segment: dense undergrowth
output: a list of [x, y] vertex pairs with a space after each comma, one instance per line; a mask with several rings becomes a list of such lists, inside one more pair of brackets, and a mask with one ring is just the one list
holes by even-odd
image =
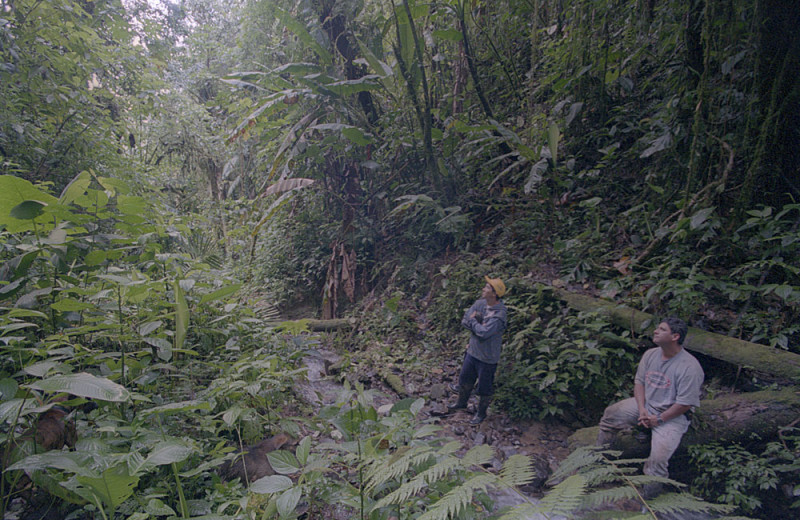
[[[291, 517], [297, 504], [318, 515], [340, 503], [348, 515], [481, 518], [483, 488], [495, 479], [467, 465], [485, 460], [483, 450], [456, 461], [453, 446], [417, 432], [416, 404], [404, 403], [388, 416], [378, 416], [368, 390], [352, 389], [316, 415], [292, 391], [302, 376], [300, 358], [317, 346], [297, 322], [276, 332], [255, 309], [307, 305], [324, 317], [355, 316], [366, 326], [346, 344], [355, 358], [366, 345], [389, 344], [398, 363], [418, 350], [457, 352], [458, 317], [475, 296], [475, 282], [490, 272], [509, 281], [512, 318], [498, 398], [514, 417], [557, 418], [590, 425], [604, 404], [627, 391], [642, 332], [619, 330], [596, 315], [569, 311], [543, 291], [526, 289], [530, 280], [595, 294], [660, 316], [676, 315], [701, 328], [800, 354], [800, 208], [795, 177], [798, 164], [798, 12], [792, 0], [518, 1], [192, 0], [177, 6], [131, 1], [0, 2], [0, 283], [0, 383], [4, 473], [0, 490], [3, 512], [20, 496], [30, 504], [60, 500], [66, 515], [77, 517]], [[778, 515], [766, 508], [780, 489], [786, 507], [797, 506], [797, 444], [792, 429], [747, 445], [697, 447], [694, 491], [762, 516]], [[241, 483], [221, 481], [216, 470], [238, 448], [278, 432], [290, 432], [298, 444], [274, 457], [280, 471], [247, 493]], [[42, 453], [31, 445], [41, 418], [66, 406], [77, 423], [77, 450]], [[567, 480], [543, 507], [576, 509], [597, 481]], [[524, 464], [515, 458], [504, 476], [509, 485], [525, 481]], [[27, 469], [40, 495], [28, 496]], [[72, 433], [60, 430], [57, 441], [73, 443]]]

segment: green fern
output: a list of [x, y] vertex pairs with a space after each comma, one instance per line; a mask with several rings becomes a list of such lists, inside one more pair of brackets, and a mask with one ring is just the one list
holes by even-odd
[[511, 487], [524, 485], [532, 481], [535, 475], [533, 471], [530, 458], [524, 455], [513, 455], [506, 460], [500, 473], [500, 480], [505, 484]]
[[569, 477], [552, 489], [541, 501], [537, 506], [538, 512], [548, 514], [552, 513], [565, 515], [569, 515], [580, 508], [582, 501], [582, 497], [587, 493], [587, 483], [585, 478], [580, 473]]
[[496, 484], [496, 477], [490, 474], [478, 474], [457, 487], [453, 489], [432, 505], [418, 520], [441, 520], [455, 518], [460, 518], [460, 515], [472, 501], [476, 491], [486, 491], [488, 487]]

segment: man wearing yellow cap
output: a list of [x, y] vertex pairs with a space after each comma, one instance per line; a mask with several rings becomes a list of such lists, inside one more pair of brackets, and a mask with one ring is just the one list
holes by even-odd
[[459, 377], [458, 399], [456, 403], [448, 406], [451, 411], [466, 408], [470, 393], [478, 380], [477, 393], [479, 400], [477, 412], [470, 423], [479, 425], [485, 418], [494, 388], [494, 378], [500, 356], [502, 341], [502, 334], [507, 324], [507, 308], [500, 299], [507, 291], [502, 279], [485, 276], [486, 283], [478, 300], [467, 310], [461, 322], [464, 327], [470, 330], [471, 334], [468, 347]]

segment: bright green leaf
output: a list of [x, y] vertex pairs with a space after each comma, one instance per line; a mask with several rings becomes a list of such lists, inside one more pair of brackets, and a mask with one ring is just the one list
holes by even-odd
[[266, 476], [251, 483], [249, 490], [254, 493], [261, 494], [277, 493], [291, 488], [293, 484], [292, 480], [288, 477], [281, 475], [274, 475], [270, 476]]
[[270, 464], [277, 473], [286, 475], [295, 473], [300, 470], [300, 464], [295, 455], [290, 452], [283, 450], [279, 450], [266, 454]]
[[113, 402], [126, 402], [130, 397], [129, 391], [122, 386], [107, 379], [83, 372], [78, 374], [60, 375], [26, 385], [31, 388], [52, 393], [66, 392], [76, 396]]
[[200, 302], [201, 304], [220, 299], [224, 298], [228, 296], [237, 292], [241, 288], [241, 284], [232, 284], [205, 295], [201, 298]]
[[26, 200], [12, 208], [9, 215], [13, 218], [21, 220], [32, 220], [43, 214], [43, 208], [47, 206], [46, 203], [34, 200]]

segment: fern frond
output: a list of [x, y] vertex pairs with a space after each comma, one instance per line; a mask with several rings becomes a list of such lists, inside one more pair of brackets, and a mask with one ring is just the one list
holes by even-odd
[[469, 450], [462, 459], [464, 466], [467, 467], [475, 465], [476, 466], [488, 463], [494, 455], [494, 449], [487, 445], [478, 445]]
[[587, 486], [591, 487], [624, 481], [624, 476], [632, 475], [639, 469], [631, 467], [623, 467], [615, 468], [607, 464], [602, 466], [581, 471], [581, 473], [587, 481]]
[[424, 479], [425, 482], [430, 483], [439, 480], [451, 472], [460, 469], [464, 467], [463, 461], [455, 457], [447, 457], [438, 461], [436, 464], [419, 474], [420, 478]]
[[528, 520], [537, 514], [537, 508], [531, 503], [523, 503], [505, 512], [498, 520]]
[[403, 504], [411, 497], [420, 492], [427, 487], [427, 483], [424, 478], [417, 476], [409, 481], [400, 486], [400, 487], [387, 495], [374, 504], [372, 511], [391, 505]]
[[535, 476], [532, 467], [532, 461], [528, 456], [522, 455], [513, 455], [506, 460], [501, 470], [499, 477], [502, 483], [511, 487], [524, 485], [532, 481]]
[[476, 491], [486, 491], [487, 487], [495, 483], [497, 478], [490, 474], [478, 474], [457, 487], [451, 490], [429, 508], [418, 520], [444, 520], [452, 518], [459, 518], [460, 513], [470, 504]]
[[540, 513], [547, 514], [553, 513], [569, 516], [581, 506], [582, 499], [586, 494], [586, 481], [582, 475], [576, 474], [567, 478], [556, 486], [542, 499], [537, 508]]
[[559, 466], [553, 473], [548, 482], [557, 482], [562, 480], [588, 466], [600, 464], [605, 462], [604, 454], [609, 455], [619, 454], [620, 452], [599, 451], [596, 447], [590, 447], [581, 447], [572, 452]]
[[647, 502], [649, 507], [655, 512], [671, 514], [679, 518], [687, 516], [687, 512], [713, 512], [725, 514], [733, 511], [734, 507], [730, 505], [716, 504], [706, 502], [688, 493], [664, 493]]
[[384, 460], [375, 460], [367, 473], [365, 489], [370, 491], [384, 482], [398, 480], [400, 476], [407, 474], [411, 468], [417, 467], [435, 456], [429, 447], [425, 446], [418, 446], [410, 449], [401, 454], [398, 458], [396, 455], [388, 465]]
[[590, 508], [626, 499], [636, 499], [640, 496], [638, 492], [634, 487], [628, 486], [621, 486], [612, 488], [599, 490], [590, 493], [585, 496], [583, 500], [583, 507]]

